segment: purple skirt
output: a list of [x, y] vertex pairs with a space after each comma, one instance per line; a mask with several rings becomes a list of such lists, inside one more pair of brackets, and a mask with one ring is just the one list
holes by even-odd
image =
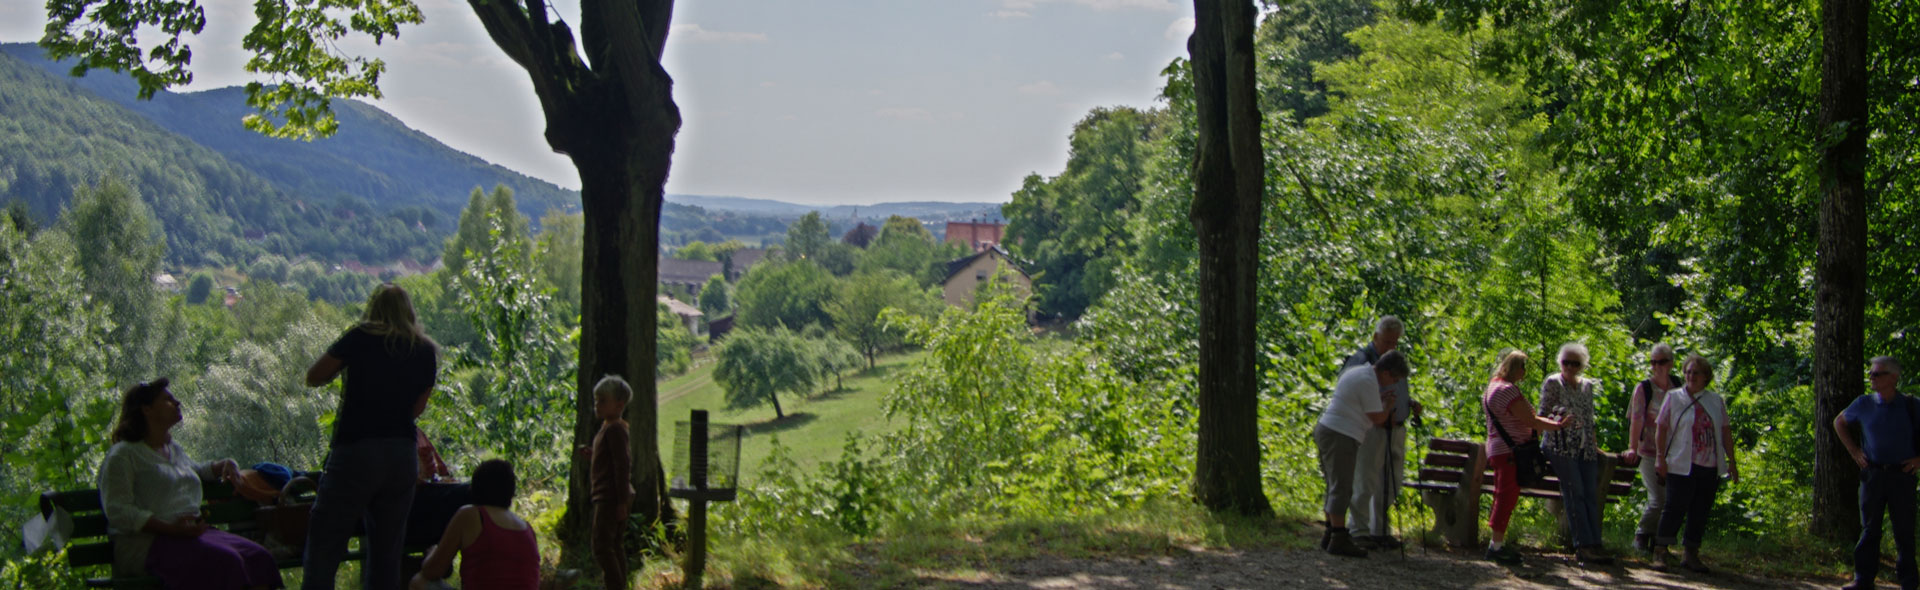
[[240, 590], [259, 587], [284, 588], [279, 569], [267, 550], [251, 540], [216, 529], [210, 529], [196, 538], [165, 535], [156, 535], [145, 562], [148, 571], [162, 581], [168, 589]]

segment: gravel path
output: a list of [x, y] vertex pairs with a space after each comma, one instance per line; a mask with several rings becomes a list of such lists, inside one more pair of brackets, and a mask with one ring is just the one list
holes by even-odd
[[1169, 556], [1080, 559], [1036, 558], [1010, 562], [967, 578], [931, 576], [921, 580], [926, 586], [989, 590], [1223, 590], [1287, 588], [1319, 588], [1361, 590], [1436, 589], [1628, 588], [1669, 590], [1703, 588], [1794, 590], [1836, 587], [1838, 583], [1774, 580], [1744, 576], [1723, 564], [1711, 575], [1657, 572], [1636, 563], [1586, 570], [1571, 561], [1569, 556], [1528, 553], [1525, 565], [1509, 568], [1483, 561], [1474, 556], [1410, 548], [1403, 560], [1399, 553], [1376, 554], [1365, 559], [1338, 558], [1314, 551], [1280, 549], [1252, 551], [1191, 551]]

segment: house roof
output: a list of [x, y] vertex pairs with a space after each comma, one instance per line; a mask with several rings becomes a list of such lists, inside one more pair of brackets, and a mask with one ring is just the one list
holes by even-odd
[[947, 283], [978, 259], [984, 256], [993, 256], [1005, 261], [1008, 266], [1023, 276], [1030, 277], [1018, 263], [1003, 248], [996, 244], [975, 254], [947, 262], [947, 276], [941, 280], [941, 284]]
[[703, 312], [685, 303], [667, 296], [662, 295], [657, 297], [658, 301], [666, 304], [672, 312], [681, 317], [699, 317], [704, 316]]
[[676, 283], [702, 284], [709, 280], [712, 276], [722, 274], [723, 268], [722, 264], [718, 262], [701, 261], [662, 257], [658, 261], [657, 271], [659, 280], [663, 282]]

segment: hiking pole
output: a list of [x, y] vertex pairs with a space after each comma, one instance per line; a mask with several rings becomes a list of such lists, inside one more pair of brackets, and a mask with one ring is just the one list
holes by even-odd
[[[1389, 494], [1394, 491], [1391, 485], [1392, 459], [1393, 453], [1391, 447], [1394, 436], [1395, 427], [1389, 414], [1387, 431], [1382, 447], [1383, 458], [1382, 465], [1382, 483], [1380, 503], [1380, 520], [1386, 536], [1391, 540], [1393, 531], [1391, 516], [1391, 506], [1397, 498], [1397, 493]], [[1399, 548], [1402, 559], [1405, 560], [1405, 547], [1403, 541]]]

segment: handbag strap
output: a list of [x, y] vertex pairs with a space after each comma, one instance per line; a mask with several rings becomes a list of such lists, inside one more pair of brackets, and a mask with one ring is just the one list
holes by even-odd
[[1486, 400], [1483, 400], [1483, 409], [1487, 414], [1490, 420], [1494, 425], [1499, 435], [1511, 451], [1518, 448], [1505, 429], [1500, 420], [1492, 411]]

